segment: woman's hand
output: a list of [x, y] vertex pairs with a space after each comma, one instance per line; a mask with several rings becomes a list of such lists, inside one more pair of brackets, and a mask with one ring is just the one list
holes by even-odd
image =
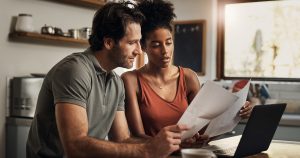
[[183, 141], [182, 142], [180, 145], [181, 148], [197, 148], [202, 147], [202, 146], [207, 144], [209, 141], [210, 140], [208, 135], [202, 135], [198, 133], [196, 134], [191, 138], [186, 139]]
[[239, 116], [243, 119], [249, 118], [251, 114], [253, 106], [254, 105], [251, 105], [249, 101], [246, 101], [244, 105], [239, 112]]

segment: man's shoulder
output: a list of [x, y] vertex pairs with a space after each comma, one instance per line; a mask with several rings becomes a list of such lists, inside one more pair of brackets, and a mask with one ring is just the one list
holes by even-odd
[[90, 62], [91, 62], [83, 52], [78, 52], [80, 53], [73, 53], [69, 55], [63, 59], [61, 60], [60, 64], [66, 63], [75, 64], [80, 64], [81, 66], [81, 64], [85, 65]]
[[54, 66], [57, 68], [63, 69], [62, 68], [73, 70], [84, 69], [91, 67], [89, 66], [92, 66], [92, 62], [82, 53], [74, 53], [70, 55], [61, 60], [61, 61]]
[[65, 78], [79, 76], [84, 76], [89, 77], [91, 74], [91, 64], [85, 56], [81, 53], [74, 53], [66, 57], [60, 61], [48, 72], [47, 77], [54, 78], [52, 77], [59, 78]]

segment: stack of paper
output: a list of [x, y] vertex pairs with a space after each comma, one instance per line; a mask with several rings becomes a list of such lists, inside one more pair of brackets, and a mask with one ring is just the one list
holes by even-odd
[[241, 118], [237, 116], [239, 111], [244, 104], [248, 93], [250, 83], [249, 81], [243, 89], [236, 93], [232, 93], [220, 86], [211, 81], [207, 81], [195, 97], [185, 112], [180, 119], [177, 124], [184, 124], [191, 128], [187, 131], [183, 132], [182, 139], [190, 138], [206, 125], [209, 124], [205, 132], [205, 134], [211, 137], [225, 133], [231, 131], [237, 124]]

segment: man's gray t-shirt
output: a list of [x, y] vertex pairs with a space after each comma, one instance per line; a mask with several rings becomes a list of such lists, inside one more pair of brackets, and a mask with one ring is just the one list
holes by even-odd
[[124, 111], [124, 104], [125, 94], [123, 82], [119, 76], [113, 71], [109, 73], [102, 69], [98, 61], [91, 51], [89, 49], [82, 53], [75, 53], [63, 59], [50, 70], [44, 80], [39, 96], [35, 116], [32, 123], [27, 142], [27, 157], [63, 157], [63, 149], [59, 138], [55, 116], [55, 103], [64, 102], [75, 104], [83, 107], [86, 109], [88, 120], [88, 135], [95, 138], [103, 139], [107, 136], [115, 116], [116, 111]]

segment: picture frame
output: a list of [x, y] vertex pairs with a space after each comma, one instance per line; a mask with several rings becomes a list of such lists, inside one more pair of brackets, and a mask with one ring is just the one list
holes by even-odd
[[205, 67], [206, 59], [205, 61], [206, 53], [206, 20], [189, 20], [187, 21], [174, 21], [173, 24], [174, 51], [173, 58], [173, 64], [177, 66], [180, 66], [192, 69], [194, 71], [198, 74], [197, 75], [201, 76], [205, 75]]

